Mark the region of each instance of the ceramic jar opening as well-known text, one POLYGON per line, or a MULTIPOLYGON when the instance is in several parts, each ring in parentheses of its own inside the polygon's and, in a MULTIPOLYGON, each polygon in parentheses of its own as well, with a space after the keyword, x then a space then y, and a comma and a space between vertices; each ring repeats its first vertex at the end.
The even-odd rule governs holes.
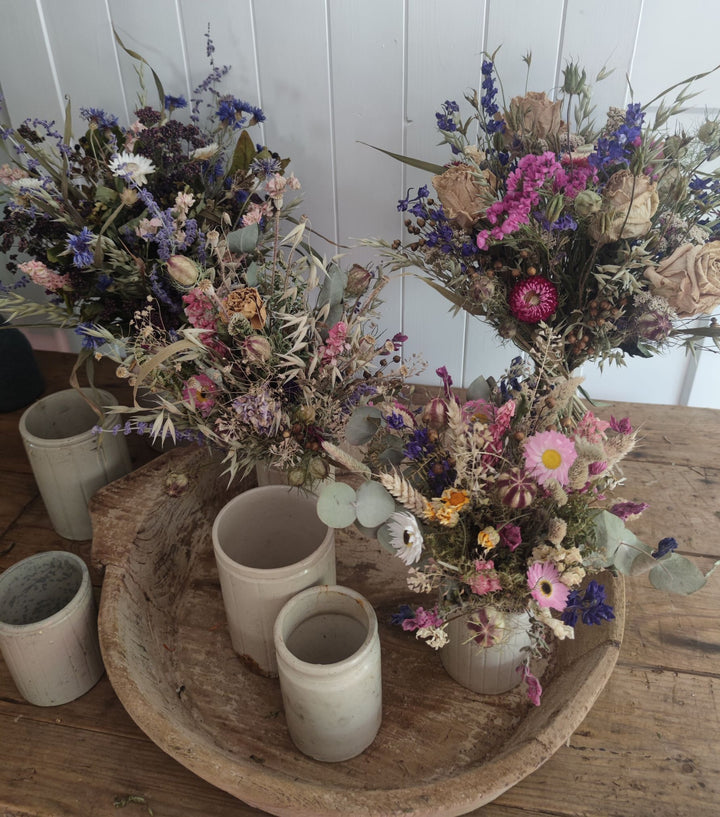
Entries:
POLYGON ((305 588, 318 584, 335 584, 335 533, 318 519, 316 508, 317 497, 281 485, 269 485, 252 489, 237 496, 224 506, 214 521, 212 532, 213 545, 232 645, 235 650, 252 670, 271 677, 278 674, 272 635, 273 626, 278 613, 288 599, 305 588))
MULTIPOLYGON (((115 403, 114 397, 106 391, 86 388, 81 390, 70 389, 50 394, 30 406, 21 416, 19 429, 34 476, 54 529, 64 538, 75 540, 86 540, 92 538, 92 529, 88 506, 89 500, 99 488, 131 471, 131 463, 126 440, 122 434, 97 434, 92 430, 99 422, 99 418, 86 399, 106 405, 115 403)), ((106 420, 112 425, 116 418, 112 416, 106 420)))
POLYGON ((484 694, 500 694, 508 691, 520 684, 522 677, 518 669, 526 655, 525 649, 531 645, 529 614, 525 611, 514 613, 503 613, 490 608, 479 612, 493 621, 497 642, 491 646, 478 646, 467 626, 473 615, 462 615, 451 619, 447 624, 448 643, 439 651, 443 667, 454 680, 472 691, 484 694))
POLYGON ((380 649, 377 620, 372 605, 357 592, 341 586, 320 586, 307 589, 288 601, 278 615, 273 629, 286 721, 291 738, 298 749, 316 760, 334 762, 350 759, 365 750, 375 739, 382 720, 382 702, 380 649))
POLYGON ((84 694, 97 682, 104 670, 97 635, 97 613, 87 566, 77 555, 62 551, 50 551, 32 556, 8 568, 0 577, 0 649, 19 692, 30 703, 41 706, 52 706, 66 703, 84 694))

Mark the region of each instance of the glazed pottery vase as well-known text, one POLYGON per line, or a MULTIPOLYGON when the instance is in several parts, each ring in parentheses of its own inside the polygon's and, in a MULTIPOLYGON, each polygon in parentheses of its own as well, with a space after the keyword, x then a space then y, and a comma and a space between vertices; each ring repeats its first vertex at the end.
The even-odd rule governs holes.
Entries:
POLYGON ((461 615, 451 619, 447 625, 448 642, 440 651, 441 661, 446 671, 456 682, 473 691, 483 694, 500 694, 511 690, 521 682, 521 674, 518 669, 527 654, 522 651, 531 644, 529 632, 530 622, 527 612, 513 613, 501 613, 489 608, 478 612, 492 623, 492 632, 495 643, 491 646, 480 646, 473 637, 474 632, 467 627, 468 622, 473 620, 473 616, 461 615))
POLYGON ((270 677, 278 675, 273 638, 273 626, 282 606, 294 595, 310 586, 336 583, 334 531, 319 520, 316 509, 317 499, 314 495, 281 485, 268 485, 244 491, 226 504, 214 520, 212 538, 226 616, 233 648, 251 670, 270 677))
POLYGON ((300 751, 317 760, 331 762, 347 760, 358 755, 373 742, 381 725, 382 711, 381 666, 377 619, 370 603, 354 590, 338 586, 321 586, 310 588, 293 597, 284 605, 275 622, 274 636, 285 716, 291 739, 300 751))
MULTIPOLYGON (((92 539, 92 529, 88 507, 89 500, 99 488, 130 472, 131 463, 126 440, 122 434, 96 433, 93 429, 99 422, 99 416, 76 388, 49 394, 31 406, 21 416, 19 429, 34 476, 54 529, 63 538, 75 540, 92 539)), ((89 400, 106 405, 114 403, 116 399, 109 393, 101 390, 86 388, 81 390, 89 400)), ((116 418, 106 417, 105 428, 112 427, 116 418)))
POLYGON ((20 693, 29 703, 40 706, 56 706, 76 699, 93 687, 104 671, 98 640, 97 612, 87 566, 79 556, 63 551, 50 551, 31 556, 11 566, 0 575, 0 650, 10 673, 20 693))

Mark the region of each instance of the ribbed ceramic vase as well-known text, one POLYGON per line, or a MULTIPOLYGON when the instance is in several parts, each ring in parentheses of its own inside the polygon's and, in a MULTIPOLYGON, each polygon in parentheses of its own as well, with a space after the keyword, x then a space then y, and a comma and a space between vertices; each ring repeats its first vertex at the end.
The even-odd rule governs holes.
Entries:
POLYGON ((348 588, 337 586, 321 586, 307 589, 290 599, 281 610, 275 622, 274 635, 285 716, 291 738, 299 750, 318 761, 339 762, 357 756, 373 742, 381 725, 382 713, 381 662, 377 620, 373 608, 363 596, 348 588))
POLYGON ((232 647, 251 670, 266 676, 277 676, 277 664, 273 639, 273 626, 280 609, 292 596, 313 585, 334 584, 336 579, 334 530, 323 524, 317 516, 317 498, 306 492, 280 485, 269 485, 248 490, 235 497, 221 509, 213 524, 212 539, 232 647))
POLYGON ((498 614, 494 610, 483 611, 494 619, 497 642, 491 646, 482 647, 472 638, 473 632, 466 626, 471 617, 461 616, 451 619, 447 625, 448 643, 440 651, 441 661, 448 674, 459 684, 477 693, 493 695, 509 691, 521 682, 521 674, 518 669, 527 654, 522 651, 532 643, 529 635, 530 621, 527 612, 498 614))
MULTIPOLYGON (((99 488, 128 473, 132 469, 126 439, 122 434, 96 433, 92 429, 100 422, 99 416, 76 389, 69 389, 48 395, 30 406, 21 416, 19 429, 34 476, 54 529, 64 538, 74 540, 92 539, 92 529, 88 506, 89 500, 99 488)), ((106 391, 87 388, 81 390, 92 402, 110 405, 116 402, 114 397, 106 391)), ((109 416, 104 427, 111 427, 116 419, 109 416)))

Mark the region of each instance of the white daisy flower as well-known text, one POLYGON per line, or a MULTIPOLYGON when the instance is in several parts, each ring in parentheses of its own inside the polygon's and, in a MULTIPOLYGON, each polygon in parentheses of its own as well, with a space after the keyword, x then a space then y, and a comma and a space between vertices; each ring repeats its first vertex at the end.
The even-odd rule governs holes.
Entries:
POLYGON ((201 161, 210 159, 213 156, 219 151, 219 145, 215 142, 208 143, 209 144, 193 150, 190 154, 190 158, 193 160, 197 160, 201 161))
POLYGON ((153 173, 156 169, 151 160, 139 154, 135 154, 124 151, 112 158, 109 164, 110 171, 116 176, 130 176, 133 182, 140 186, 144 185, 147 181, 147 176, 153 173))
POLYGON ((405 512, 396 512, 391 515, 387 523, 390 543, 395 550, 397 555, 406 565, 410 565, 418 561, 421 555, 423 547, 423 538, 417 520, 412 514, 405 512))

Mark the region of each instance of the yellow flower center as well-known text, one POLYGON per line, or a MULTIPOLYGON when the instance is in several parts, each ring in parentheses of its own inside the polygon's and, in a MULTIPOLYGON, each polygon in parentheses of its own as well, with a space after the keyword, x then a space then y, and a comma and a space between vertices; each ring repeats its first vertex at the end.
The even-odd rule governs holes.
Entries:
POLYGON ((549 448, 544 451, 542 455, 542 462, 545 467, 550 470, 554 470, 561 466, 562 460, 562 456, 557 450, 549 448))

